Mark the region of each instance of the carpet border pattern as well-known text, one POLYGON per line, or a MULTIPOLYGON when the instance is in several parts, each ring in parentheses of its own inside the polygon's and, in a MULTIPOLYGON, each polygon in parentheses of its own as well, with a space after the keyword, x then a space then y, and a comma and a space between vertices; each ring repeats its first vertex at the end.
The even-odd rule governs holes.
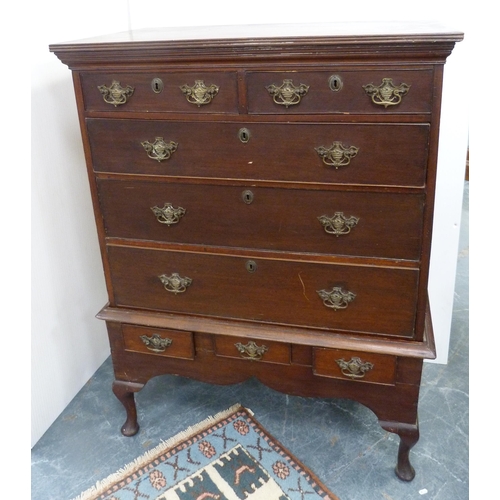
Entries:
POLYGON ((251 425, 256 433, 266 440, 267 444, 276 452, 286 459, 288 464, 297 471, 322 500, 339 500, 337 496, 333 495, 318 479, 312 472, 299 461, 277 440, 266 431, 255 418, 253 412, 239 404, 236 404, 226 410, 208 418, 197 424, 188 428, 150 450, 122 468, 96 484, 72 500, 97 500, 111 494, 120 488, 132 482, 153 469, 162 461, 183 449, 202 439, 211 433, 213 428, 220 428, 236 417, 249 417, 251 425))

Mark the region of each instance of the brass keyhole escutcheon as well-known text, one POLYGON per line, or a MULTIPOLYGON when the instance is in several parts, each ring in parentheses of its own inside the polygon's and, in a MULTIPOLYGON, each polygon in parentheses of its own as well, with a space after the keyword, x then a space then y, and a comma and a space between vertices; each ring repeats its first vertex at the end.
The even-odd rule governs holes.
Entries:
POLYGON ((163 81, 159 78, 154 78, 151 83, 151 87, 154 93, 158 94, 162 92, 164 87, 163 81))
POLYGON ((245 204, 250 204, 252 203, 254 199, 254 195, 252 191, 250 190, 246 190, 242 192, 242 199, 245 204))
POLYGON ((252 260, 248 260, 245 265, 246 268, 248 272, 253 273, 257 270, 257 264, 256 262, 252 260))
POLYGON ((337 92, 341 90, 343 86, 343 83, 341 78, 337 75, 331 75, 328 81, 329 87, 333 92, 337 92))
POLYGON ((250 131, 246 128, 241 128, 238 133, 238 136, 241 142, 244 143, 248 143, 250 139, 250 131))

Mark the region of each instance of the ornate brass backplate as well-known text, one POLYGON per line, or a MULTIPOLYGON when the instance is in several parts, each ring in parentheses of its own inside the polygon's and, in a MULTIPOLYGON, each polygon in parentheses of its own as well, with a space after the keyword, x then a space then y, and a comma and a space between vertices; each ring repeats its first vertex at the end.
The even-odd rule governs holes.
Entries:
POLYGON ((113 80, 111 85, 108 87, 104 85, 97 86, 102 95, 105 102, 112 105, 117 106, 125 104, 128 100, 128 98, 132 96, 134 91, 134 88, 128 85, 125 87, 121 86, 120 82, 113 80))
POLYGON ((354 379, 360 379, 364 377, 368 371, 369 371, 375 367, 372 363, 363 361, 358 357, 352 357, 348 362, 343 359, 334 360, 339 366, 343 375, 349 378, 354 379))
POLYGON ((321 146, 314 149, 322 159, 323 163, 328 166, 332 166, 337 169, 342 166, 346 166, 350 164, 352 158, 356 156, 359 150, 359 148, 352 146, 344 146, 340 141, 336 141, 328 148, 321 146))
POLYGON ((213 99, 219 92, 219 86, 212 84, 210 86, 206 86, 203 80, 196 80, 194 85, 190 87, 186 84, 182 85, 180 88, 184 95, 185 95, 188 102, 196 105, 199 107, 211 103, 213 99))
POLYGON ((172 293, 177 294, 185 292, 192 282, 192 279, 188 277, 182 277, 177 273, 173 273, 170 277, 164 274, 159 276, 158 277, 164 286, 165 290, 172 293))
POLYGON ((140 338, 147 348, 152 351, 156 353, 161 353, 165 351, 167 347, 169 347, 172 343, 172 339, 167 338, 163 338, 158 334, 156 333, 149 337, 145 335, 140 336, 140 338))
POLYGON ((326 233, 332 234, 336 236, 345 235, 350 233, 352 228, 356 226, 359 220, 359 218, 352 216, 348 217, 344 216, 343 212, 337 212, 331 217, 324 215, 317 217, 324 229, 326 233))
POLYGON ((236 343, 235 346, 240 353, 242 358, 252 360, 261 360, 264 354, 268 351, 268 347, 264 345, 258 346, 253 340, 244 345, 240 343, 236 343))
POLYGON ((323 304, 327 307, 337 310, 345 309, 348 307, 349 303, 353 301, 356 296, 353 292, 348 291, 344 291, 339 287, 334 287, 329 291, 325 290, 321 290, 317 291, 318 294, 323 301, 323 304))
POLYGON ((178 144, 173 141, 165 142, 162 137, 156 137, 154 142, 144 141, 140 143, 144 148, 149 158, 156 160, 159 162, 170 159, 173 153, 177 150, 178 144))
POLYGON ((401 101, 403 96, 407 94, 411 86, 403 82, 399 86, 395 86, 391 78, 383 78, 381 85, 377 86, 370 84, 363 86, 366 94, 370 96, 373 103, 384 106, 386 108, 390 106, 398 105, 401 101))
POLYGON ((291 79, 284 79, 282 85, 278 86, 273 84, 266 86, 266 88, 276 104, 283 105, 287 108, 290 106, 296 105, 300 103, 302 97, 306 95, 310 87, 304 84, 299 84, 299 86, 294 86, 291 79))
POLYGON ((168 226, 170 226, 178 223, 183 216, 185 215, 186 211, 184 208, 180 207, 175 208, 171 203, 166 202, 162 208, 157 206, 151 207, 151 209, 159 222, 168 226))

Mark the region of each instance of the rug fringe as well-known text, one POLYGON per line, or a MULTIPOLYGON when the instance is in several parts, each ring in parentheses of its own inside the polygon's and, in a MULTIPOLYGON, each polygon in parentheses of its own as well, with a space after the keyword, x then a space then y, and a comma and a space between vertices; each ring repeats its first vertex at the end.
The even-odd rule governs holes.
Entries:
POLYGON ((210 416, 201 422, 182 431, 148 451, 106 478, 97 482, 96 484, 72 500, 91 500, 105 491, 115 482, 125 475, 129 475, 162 454, 167 450, 174 447, 178 444, 205 429, 210 427, 215 423, 231 415, 239 409, 244 409, 253 416, 253 412, 247 408, 245 408, 240 404, 236 404, 225 410, 220 412, 213 416, 210 416))

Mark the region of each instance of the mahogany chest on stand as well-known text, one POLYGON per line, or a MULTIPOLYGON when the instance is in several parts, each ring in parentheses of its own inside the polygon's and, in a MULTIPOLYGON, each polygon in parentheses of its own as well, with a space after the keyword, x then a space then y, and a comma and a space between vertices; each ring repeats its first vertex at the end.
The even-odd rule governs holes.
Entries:
POLYGON ((129 436, 139 431, 134 396, 154 375, 176 374, 218 384, 238 383, 252 376, 274 389, 297 396, 352 398, 373 410, 383 428, 400 436, 396 474, 405 481, 415 477, 408 453, 418 440, 417 406, 423 359, 436 357, 427 293, 436 171, 443 64, 462 34, 400 27, 397 31, 348 32, 353 26, 311 25, 142 30, 49 47, 72 71, 109 301, 97 316, 107 323, 115 376, 113 390, 127 411, 122 433, 129 436))

